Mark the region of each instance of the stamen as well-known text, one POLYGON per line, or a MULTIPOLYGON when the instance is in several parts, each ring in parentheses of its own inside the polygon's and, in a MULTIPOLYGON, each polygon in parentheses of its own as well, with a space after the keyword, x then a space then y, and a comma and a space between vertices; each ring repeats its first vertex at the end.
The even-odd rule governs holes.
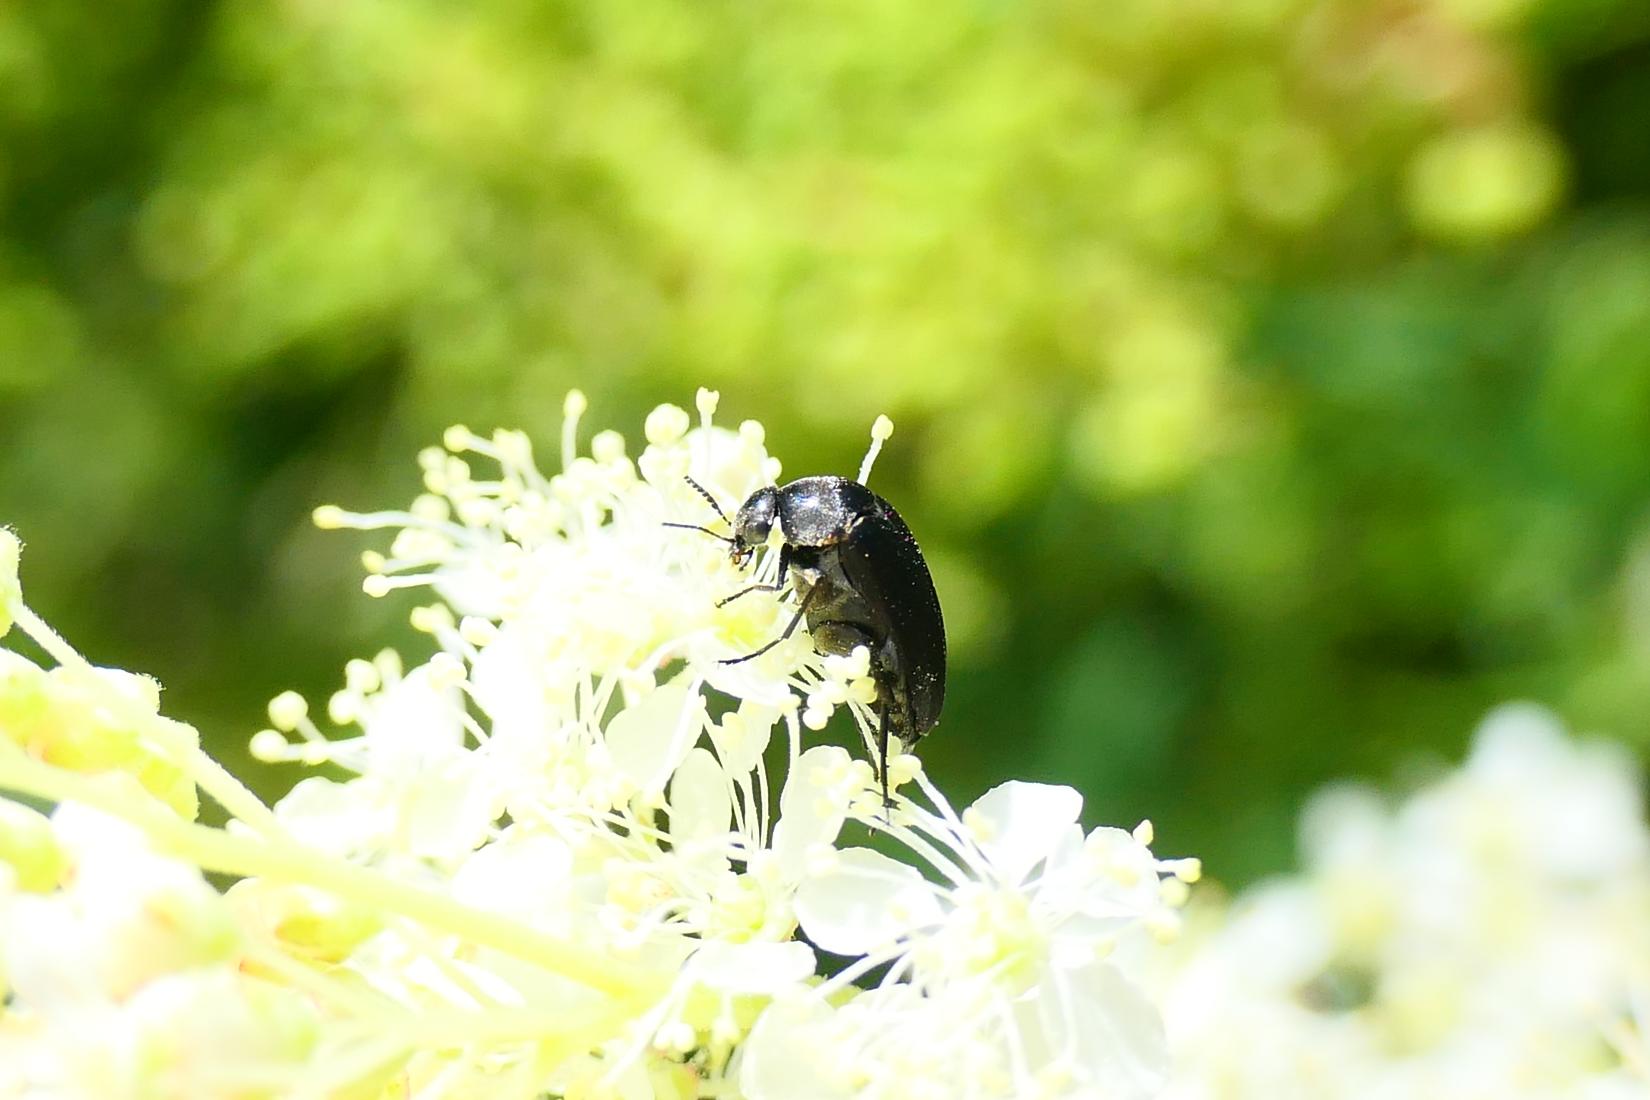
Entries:
POLYGON ((571 389, 564 400, 564 418, 561 436, 561 450, 562 468, 566 470, 572 466, 577 455, 577 433, 579 420, 588 407, 588 399, 579 389, 571 389))
POLYGON ((291 745, 283 734, 273 729, 265 729, 257 732, 249 740, 248 747, 250 755, 259 762, 270 763, 281 762, 292 758, 290 752, 291 745))
POLYGON ((669 403, 659 405, 649 413, 644 423, 644 434, 649 443, 657 447, 666 447, 679 441, 686 435, 691 425, 691 421, 686 411, 678 406, 669 403))
POLYGON ((302 695, 290 690, 276 695, 269 703, 267 709, 272 726, 278 730, 290 732, 296 729, 306 719, 308 712, 307 702, 302 695))
POLYGON ((436 582, 440 578, 434 572, 424 574, 408 574, 393 576, 375 574, 366 576, 362 583, 362 589, 369 597, 382 598, 395 590, 427 586, 436 582))
POLYGON ((701 427, 707 430, 712 427, 712 418, 718 406, 720 397, 719 392, 701 386, 696 392, 695 404, 700 415, 701 427))
POLYGON ((860 484, 867 484, 875 462, 885 441, 892 436, 893 424, 890 418, 885 415, 879 415, 871 428, 872 441, 859 470, 857 479, 860 484))
POLYGON ((455 455, 464 451, 474 449, 476 444, 482 442, 466 425, 452 425, 443 432, 443 446, 455 455))

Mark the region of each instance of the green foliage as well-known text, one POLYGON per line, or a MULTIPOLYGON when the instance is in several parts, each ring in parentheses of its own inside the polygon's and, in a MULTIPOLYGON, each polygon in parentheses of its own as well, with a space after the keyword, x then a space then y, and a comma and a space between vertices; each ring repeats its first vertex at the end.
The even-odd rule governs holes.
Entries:
POLYGON ((243 4, 123 0, 106 6, 12 5, 0 24, 0 516, 29 540, 32 597, 101 660, 154 671, 175 693, 170 709, 238 741, 280 687, 324 693, 343 658, 379 643, 406 609, 353 598, 355 545, 305 528, 313 504, 389 505, 414 493, 413 453, 450 422, 523 426, 548 443, 568 385, 591 393, 593 423, 631 429, 650 405, 719 387, 725 415, 762 417, 793 472, 853 469, 877 412, 899 425, 877 477, 930 547, 954 637, 953 701, 927 759, 981 789, 1008 771, 1084 781, 1106 819, 1152 813, 1169 848, 1204 852, 1214 874, 1238 879, 1281 862, 1298 794, 1331 774, 1385 774, 1418 749, 1455 754, 1477 711, 1509 694, 1541 697, 1580 723, 1650 738, 1650 535, 1641 521, 1650 433, 1650 20, 1633 0, 1193 0, 788 4, 695 0, 243 4))

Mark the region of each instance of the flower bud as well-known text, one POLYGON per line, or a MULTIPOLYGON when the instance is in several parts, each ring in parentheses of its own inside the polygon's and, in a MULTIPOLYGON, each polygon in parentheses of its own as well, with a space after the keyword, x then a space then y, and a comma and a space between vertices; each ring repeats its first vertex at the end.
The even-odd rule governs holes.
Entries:
POLYGON ((379 913, 307 887, 274 881, 249 879, 236 883, 225 895, 240 925, 261 929, 271 938, 294 953, 320 962, 335 963, 347 958, 356 947, 383 927, 379 913))
POLYGON ((55 888, 61 880, 67 867, 67 860, 52 832, 49 819, 31 808, 10 800, 0 799, 0 862, 10 866, 17 888, 28 892, 45 893, 55 888))

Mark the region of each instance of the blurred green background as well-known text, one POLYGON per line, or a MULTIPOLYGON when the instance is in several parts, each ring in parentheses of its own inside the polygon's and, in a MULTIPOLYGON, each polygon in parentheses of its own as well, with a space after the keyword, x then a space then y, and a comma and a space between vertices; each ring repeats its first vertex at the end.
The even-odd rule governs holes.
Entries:
MULTIPOLYGON (((517 426, 553 440, 566 387, 591 395, 589 425, 636 433, 648 407, 720 388, 724 421, 760 417, 790 473, 854 470, 877 412, 898 425, 875 479, 923 538, 944 598, 954 649, 947 717, 924 756, 962 800, 1009 775, 1081 783, 1093 822, 1155 818, 1164 851, 1200 853, 1230 883, 1285 864, 1300 796, 1332 775, 1386 777, 1419 754, 1457 755, 1479 713, 1506 697, 1535 697, 1577 722, 1650 746, 1650 14, 1644 0, 929 0, 627 0, 511 0, 463 5, 414 0, 115 0, 0 6, 0 518, 21 530, 30 600, 97 660, 152 672, 168 686, 168 707, 239 765, 267 698, 290 685, 322 699, 347 658, 404 638, 406 604, 358 594, 360 537, 311 530, 313 505, 398 506, 418 491, 414 454, 450 423, 517 426)), ((267 793, 294 776, 264 769, 267 793)))

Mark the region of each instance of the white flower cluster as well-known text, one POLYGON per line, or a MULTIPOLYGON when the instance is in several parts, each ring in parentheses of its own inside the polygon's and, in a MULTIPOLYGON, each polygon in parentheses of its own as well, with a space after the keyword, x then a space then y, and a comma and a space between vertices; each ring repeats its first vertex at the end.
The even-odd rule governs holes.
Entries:
POLYGON ((5 651, 0 671, 0 787, 58 806, 50 817, 0 800, 0 1096, 537 1098, 1146 1097, 1160 1089, 1167 1063, 1159 1014, 1140 986, 1159 942, 1173 936, 1197 861, 1156 859, 1149 828, 1082 830, 1080 796, 1066 787, 1007 782, 958 813, 906 753, 890 762, 891 805, 885 806, 867 762, 803 740, 842 709, 868 734, 869 656, 820 657, 803 631, 751 662, 722 664, 775 638, 794 611, 772 593, 718 601, 777 569, 771 553, 741 572, 718 541, 663 525, 715 521, 689 476, 728 509, 779 474, 754 421, 733 432, 712 425, 716 394, 699 392, 699 426, 679 407, 655 409, 634 460, 618 433, 601 432, 578 454, 579 394, 568 397, 560 474, 541 474, 522 435, 454 430, 421 458, 426 491, 403 513, 316 512, 321 526, 395 530, 388 554, 366 554, 369 594, 419 587, 435 597, 413 620, 434 639, 434 655, 411 667, 393 652, 350 664, 320 723, 299 695, 279 695, 252 747, 259 758, 325 767, 268 809, 200 752, 192 730, 159 717, 153 683, 88 665, 21 602, 14 540, 0 533, 0 628, 12 619, 58 662, 49 670, 5 651), (232 814, 222 831, 193 822, 197 787, 232 814), (848 842, 854 833, 903 850, 908 863, 848 842), (237 878, 225 894, 206 886, 203 870, 237 878))
POLYGON ((1646 829, 1638 770, 1620 745, 1571 740, 1546 711, 1517 704, 1494 712, 1480 728, 1467 764, 1391 808, 1369 789, 1341 786, 1318 795, 1302 819, 1303 874, 1249 889, 1190 953, 1169 996, 1169 1028, 1179 1060, 1173 1100, 1272 1100, 1279 1097, 1330 1097, 1348 1100, 1642 1100, 1650 1094, 1645 1028, 1650 1018, 1650 830, 1646 829))

